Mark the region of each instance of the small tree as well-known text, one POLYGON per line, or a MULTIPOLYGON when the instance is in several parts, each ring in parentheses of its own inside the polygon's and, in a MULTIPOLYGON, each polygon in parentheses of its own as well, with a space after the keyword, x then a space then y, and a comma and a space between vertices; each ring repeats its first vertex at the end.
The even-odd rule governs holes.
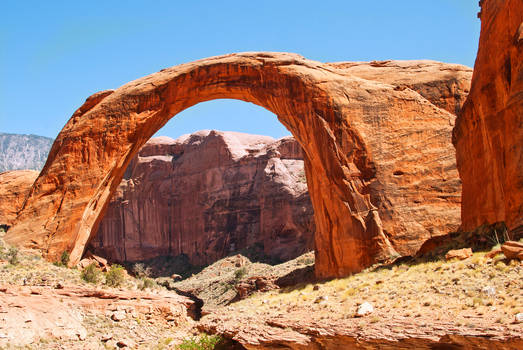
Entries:
POLYGON ((149 267, 144 267, 146 266, 142 263, 136 263, 133 267, 133 271, 136 277, 141 278, 143 278, 150 277, 151 273, 151 268, 149 267))
POLYGON ((10 247, 12 248, 9 248, 7 255, 9 263, 12 265, 16 265, 19 263, 18 254, 18 249, 14 247, 10 247))
POLYGON ((89 283, 93 283, 95 284, 99 282, 101 278, 101 272, 102 271, 98 270, 97 264, 93 262, 84 269, 82 270, 81 274, 81 278, 85 281, 89 283))
POLYGON ((106 279, 105 284, 111 287, 118 287, 122 285, 125 280, 125 271, 122 265, 115 264, 111 266, 109 270, 106 274, 106 279))
POLYGON ((67 266, 69 262, 70 257, 70 253, 66 250, 62 253, 60 260, 60 261, 63 266, 67 266))

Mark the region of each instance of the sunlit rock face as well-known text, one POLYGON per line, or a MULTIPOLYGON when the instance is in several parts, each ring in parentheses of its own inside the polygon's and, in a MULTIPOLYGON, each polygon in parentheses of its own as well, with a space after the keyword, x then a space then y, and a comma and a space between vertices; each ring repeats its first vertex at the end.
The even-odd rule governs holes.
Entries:
POLYGON ((263 247, 265 254, 276 260, 288 260, 313 249, 314 220, 312 206, 307 190, 301 146, 291 137, 276 140, 271 137, 230 132, 201 131, 194 134, 183 136, 176 140, 166 137, 153 138, 144 145, 129 166, 110 204, 96 236, 90 245, 96 253, 117 261, 137 261, 160 256, 186 254, 192 264, 203 265, 211 263, 235 251, 255 247, 263 247))
POLYGON ((460 115, 457 120, 453 135, 453 141, 456 148, 458 169, 463 183, 462 210, 462 228, 467 231, 471 231, 481 225, 505 222, 509 231, 513 237, 523 236, 523 2, 519 0, 482 0, 481 5, 481 29, 479 46, 470 93, 460 115))
POLYGON ((127 167, 143 145, 174 115, 197 103, 220 98, 232 98, 254 103, 272 111, 292 134, 303 149, 305 170, 310 198, 314 209, 315 233, 316 275, 320 278, 342 276, 359 271, 377 262, 412 253, 428 238, 456 229, 459 225, 460 185, 456 170, 454 149, 450 140, 456 113, 469 89, 471 69, 463 66, 429 61, 386 61, 363 63, 322 63, 289 53, 249 52, 208 58, 172 67, 131 82, 117 89, 94 94, 76 111, 55 140, 45 167, 35 182, 15 223, 4 238, 11 244, 42 249, 49 260, 57 260, 65 249, 70 251, 70 264, 78 263, 88 242, 94 239, 112 196, 119 186, 127 167))
POLYGON ((38 171, 32 170, 13 170, 0 173, 0 224, 6 228, 12 226, 17 216, 23 205, 25 200, 29 193, 30 189, 38 175, 38 171))

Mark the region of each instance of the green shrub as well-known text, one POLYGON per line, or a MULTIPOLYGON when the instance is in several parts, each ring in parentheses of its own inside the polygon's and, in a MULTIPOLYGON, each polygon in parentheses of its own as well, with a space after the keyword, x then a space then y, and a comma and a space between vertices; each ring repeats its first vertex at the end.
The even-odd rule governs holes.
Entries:
POLYGON ((106 279, 105 284, 111 287, 118 287, 122 285, 125 280, 125 270, 122 265, 115 264, 110 267, 109 271, 105 274, 106 279))
POLYGON ((150 289, 154 288, 156 286, 156 282, 153 279, 146 277, 142 279, 142 283, 139 285, 139 289, 141 290, 150 289))
POLYGON ((7 254, 8 262, 12 265, 16 265, 19 263, 18 254, 18 249, 14 247, 10 247, 7 254))
POLYGON ((89 283, 94 283, 94 284, 98 283, 101 279, 101 272, 102 271, 98 270, 97 264, 93 262, 81 271, 81 278, 85 281, 89 283))
POLYGON ((217 346, 222 340, 221 336, 217 335, 211 335, 203 334, 198 337, 192 337, 188 339, 185 339, 182 343, 178 345, 178 350, 211 350, 216 349, 217 346))
POLYGON ((245 277, 247 273, 247 269, 246 267, 242 267, 235 271, 234 277, 235 275, 235 280, 240 280, 244 277, 245 277))
POLYGON ((70 253, 66 250, 62 253, 60 260, 60 261, 63 266, 67 266, 69 262, 70 257, 70 253))

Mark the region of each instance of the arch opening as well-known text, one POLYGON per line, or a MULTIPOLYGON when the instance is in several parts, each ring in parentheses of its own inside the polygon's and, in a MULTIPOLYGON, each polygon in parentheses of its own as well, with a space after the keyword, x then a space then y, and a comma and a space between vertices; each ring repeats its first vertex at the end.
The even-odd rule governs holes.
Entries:
POLYGON ((314 222, 312 205, 308 194, 301 147, 290 135, 273 114, 260 107, 240 101, 218 100, 200 103, 174 116, 140 150, 130 163, 102 219, 96 234, 91 236, 86 249, 113 262, 131 264, 144 261, 158 267, 154 270, 164 270, 163 275, 182 274, 192 266, 197 267, 209 265, 222 258, 240 253, 254 261, 276 263, 293 259, 313 249, 314 222), (235 131, 213 130, 219 126, 224 126, 235 131), (227 123, 214 122, 228 117, 233 121, 227 123), (173 261, 172 269, 160 262, 173 261), (260 128, 268 135, 261 135, 254 132, 260 128))

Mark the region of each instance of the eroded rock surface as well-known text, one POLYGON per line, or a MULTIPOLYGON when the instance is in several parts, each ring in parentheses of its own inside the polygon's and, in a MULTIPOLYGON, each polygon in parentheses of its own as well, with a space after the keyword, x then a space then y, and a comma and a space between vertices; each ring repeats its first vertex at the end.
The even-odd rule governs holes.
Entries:
POLYGON ((11 226, 16 218, 17 214, 21 209, 25 200, 29 193, 31 187, 38 175, 38 171, 30 170, 14 170, 0 173, 0 225, 11 226))
POLYGON ((523 2, 519 0, 482 0, 481 5, 481 30, 479 46, 470 93, 454 129, 453 141, 457 151, 457 164, 463 184, 462 205, 462 228, 470 232, 481 225, 505 222, 509 230, 514 236, 523 234, 523 65, 523 2))
POLYGON ((270 137, 230 132, 222 132, 205 130, 173 140, 167 137, 153 138, 144 145, 129 166, 91 245, 95 253, 115 261, 138 261, 160 256, 186 254, 193 265, 207 265, 233 252, 258 244, 263 246, 265 254, 277 260, 288 260, 313 249, 314 220, 312 206, 308 195, 301 148, 292 137, 276 140, 270 137))
POLYGON ((48 161, 35 183, 24 207, 5 239, 10 243, 43 249, 50 260, 56 260, 65 249, 71 251, 71 265, 79 261, 89 240, 93 238, 110 200, 124 175, 125 170, 144 143, 174 115, 199 102, 220 98, 233 98, 255 103, 275 113, 303 148, 309 192, 314 210, 315 227, 316 273, 318 277, 342 276, 391 257, 414 252, 424 239, 456 229, 459 223, 459 183, 450 136, 455 117, 447 108, 454 112, 459 106, 467 89, 471 70, 466 67, 427 61, 358 63, 358 73, 345 64, 325 64, 287 53, 241 53, 205 59, 169 68, 129 83, 113 91, 94 94, 73 115, 53 144, 48 161), (437 73, 432 80, 426 70, 437 73))
MULTIPOLYGON (((193 302, 189 299, 172 293, 160 292, 155 293, 123 290, 103 289, 87 286, 63 286, 59 289, 54 289, 47 287, 29 286, 0 285, 0 346, 23 346, 33 343, 38 343, 39 339, 47 340, 57 338, 63 341, 76 340, 92 340, 84 318, 98 316, 110 318, 114 321, 122 321, 126 319, 146 319, 150 322, 171 322, 177 325, 191 322, 190 312, 193 302)), ((88 348, 85 343, 83 348, 88 348)))

